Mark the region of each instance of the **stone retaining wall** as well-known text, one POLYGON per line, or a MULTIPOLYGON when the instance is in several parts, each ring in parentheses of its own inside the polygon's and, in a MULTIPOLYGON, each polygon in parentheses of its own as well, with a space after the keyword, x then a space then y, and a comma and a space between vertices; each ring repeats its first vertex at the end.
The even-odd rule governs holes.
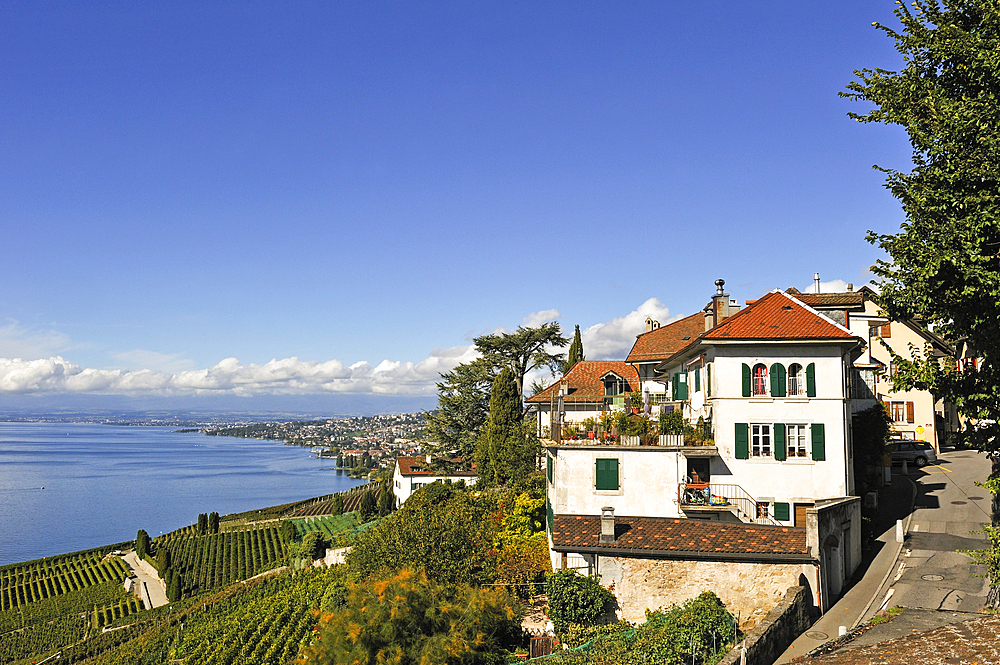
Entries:
POLYGON ((750 633, 741 644, 732 650, 720 661, 719 665, 735 665, 741 662, 742 652, 746 651, 746 665, 772 665, 798 636, 805 632, 812 623, 810 612, 814 602, 807 586, 790 587, 782 599, 750 633))

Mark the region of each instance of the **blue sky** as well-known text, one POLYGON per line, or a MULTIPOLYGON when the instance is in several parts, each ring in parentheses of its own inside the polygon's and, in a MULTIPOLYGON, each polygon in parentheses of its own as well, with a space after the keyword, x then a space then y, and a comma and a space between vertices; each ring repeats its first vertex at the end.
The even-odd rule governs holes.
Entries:
POLYGON ((646 314, 665 320, 701 309, 721 276, 741 302, 775 287, 808 286, 817 270, 825 281, 864 283, 879 253, 864 241, 865 230, 893 231, 903 219, 873 163, 905 169, 911 152, 901 130, 853 123, 846 113, 865 109, 837 96, 859 67, 900 67, 892 42, 870 23, 893 23, 891 1, 856 0, 837 3, 770 2, 634 3, 259 3, 6 3, 0 11, 0 218, 4 241, 0 289, 0 394, 432 394, 436 373, 468 357, 473 335, 556 316, 566 328, 581 324, 589 357, 623 357, 646 314))

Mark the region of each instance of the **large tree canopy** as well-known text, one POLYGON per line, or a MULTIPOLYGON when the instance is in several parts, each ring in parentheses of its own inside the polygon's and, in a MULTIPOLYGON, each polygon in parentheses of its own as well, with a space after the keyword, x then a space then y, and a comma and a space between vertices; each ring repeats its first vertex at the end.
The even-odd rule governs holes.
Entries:
POLYGON ((494 382, 491 393, 489 418, 477 444, 475 455, 476 465, 480 486, 503 485, 513 480, 526 477, 536 468, 537 443, 525 430, 522 415, 522 398, 517 389, 513 372, 510 367, 505 367, 494 382))
POLYGON ((524 376, 530 371, 546 366, 553 370, 560 368, 563 361, 563 354, 553 353, 553 348, 563 348, 569 341, 562 335, 558 322, 548 322, 537 328, 519 327, 515 332, 484 335, 474 339, 474 343, 481 356, 472 362, 460 364, 454 370, 441 375, 442 381, 437 384, 439 394, 437 410, 426 414, 428 437, 446 450, 455 450, 462 456, 471 457, 490 413, 490 394, 495 379, 504 368, 511 368, 518 395, 523 395, 524 376))
POLYGON ((857 71, 844 96, 876 106, 868 113, 850 115, 860 122, 901 125, 907 132, 913 151, 913 168, 909 171, 876 167, 888 174, 886 186, 901 203, 906 219, 898 234, 869 233, 868 240, 886 251, 891 261, 879 261, 873 269, 880 283, 879 302, 892 320, 918 319, 951 341, 968 345, 980 359, 978 367, 958 371, 952 364, 936 361, 928 350, 913 363, 895 357, 899 369, 894 378, 895 389, 915 387, 949 398, 973 424, 963 434, 967 443, 994 454, 1000 445, 1000 372, 996 361, 1000 345, 1000 7, 995 0, 916 0, 911 9, 900 1, 895 11, 901 30, 874 24, 894 40, 906 66, 897 72, 878 69, 857 71))

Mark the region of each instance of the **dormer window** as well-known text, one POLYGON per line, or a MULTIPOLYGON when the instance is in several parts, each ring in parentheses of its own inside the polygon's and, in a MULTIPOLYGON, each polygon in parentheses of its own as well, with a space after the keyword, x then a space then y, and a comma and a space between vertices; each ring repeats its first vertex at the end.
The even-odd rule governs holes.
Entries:
POLYGON ((768 387, 768 376, 766 364, 758 363, 752 367, 752 394, 755 396, 765 396, 769 394, 768 387))
POLYGON ((612 374, 604 377, 605 393, 606 396, 616 396, 624 393, 626 385, 624 379, 612 374))

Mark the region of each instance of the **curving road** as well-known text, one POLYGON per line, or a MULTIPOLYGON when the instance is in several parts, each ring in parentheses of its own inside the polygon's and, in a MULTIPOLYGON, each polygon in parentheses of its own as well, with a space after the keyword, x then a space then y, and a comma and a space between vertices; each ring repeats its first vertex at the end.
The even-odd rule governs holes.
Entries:
POLYGON ((129 551, 121 557, 136 576, 141 583, 145 583, 149 596, 150 601, 153 607, 158 607, 169 604, 169 602, 159 577, 146 573, 139 565, 135 551, 129 551))

